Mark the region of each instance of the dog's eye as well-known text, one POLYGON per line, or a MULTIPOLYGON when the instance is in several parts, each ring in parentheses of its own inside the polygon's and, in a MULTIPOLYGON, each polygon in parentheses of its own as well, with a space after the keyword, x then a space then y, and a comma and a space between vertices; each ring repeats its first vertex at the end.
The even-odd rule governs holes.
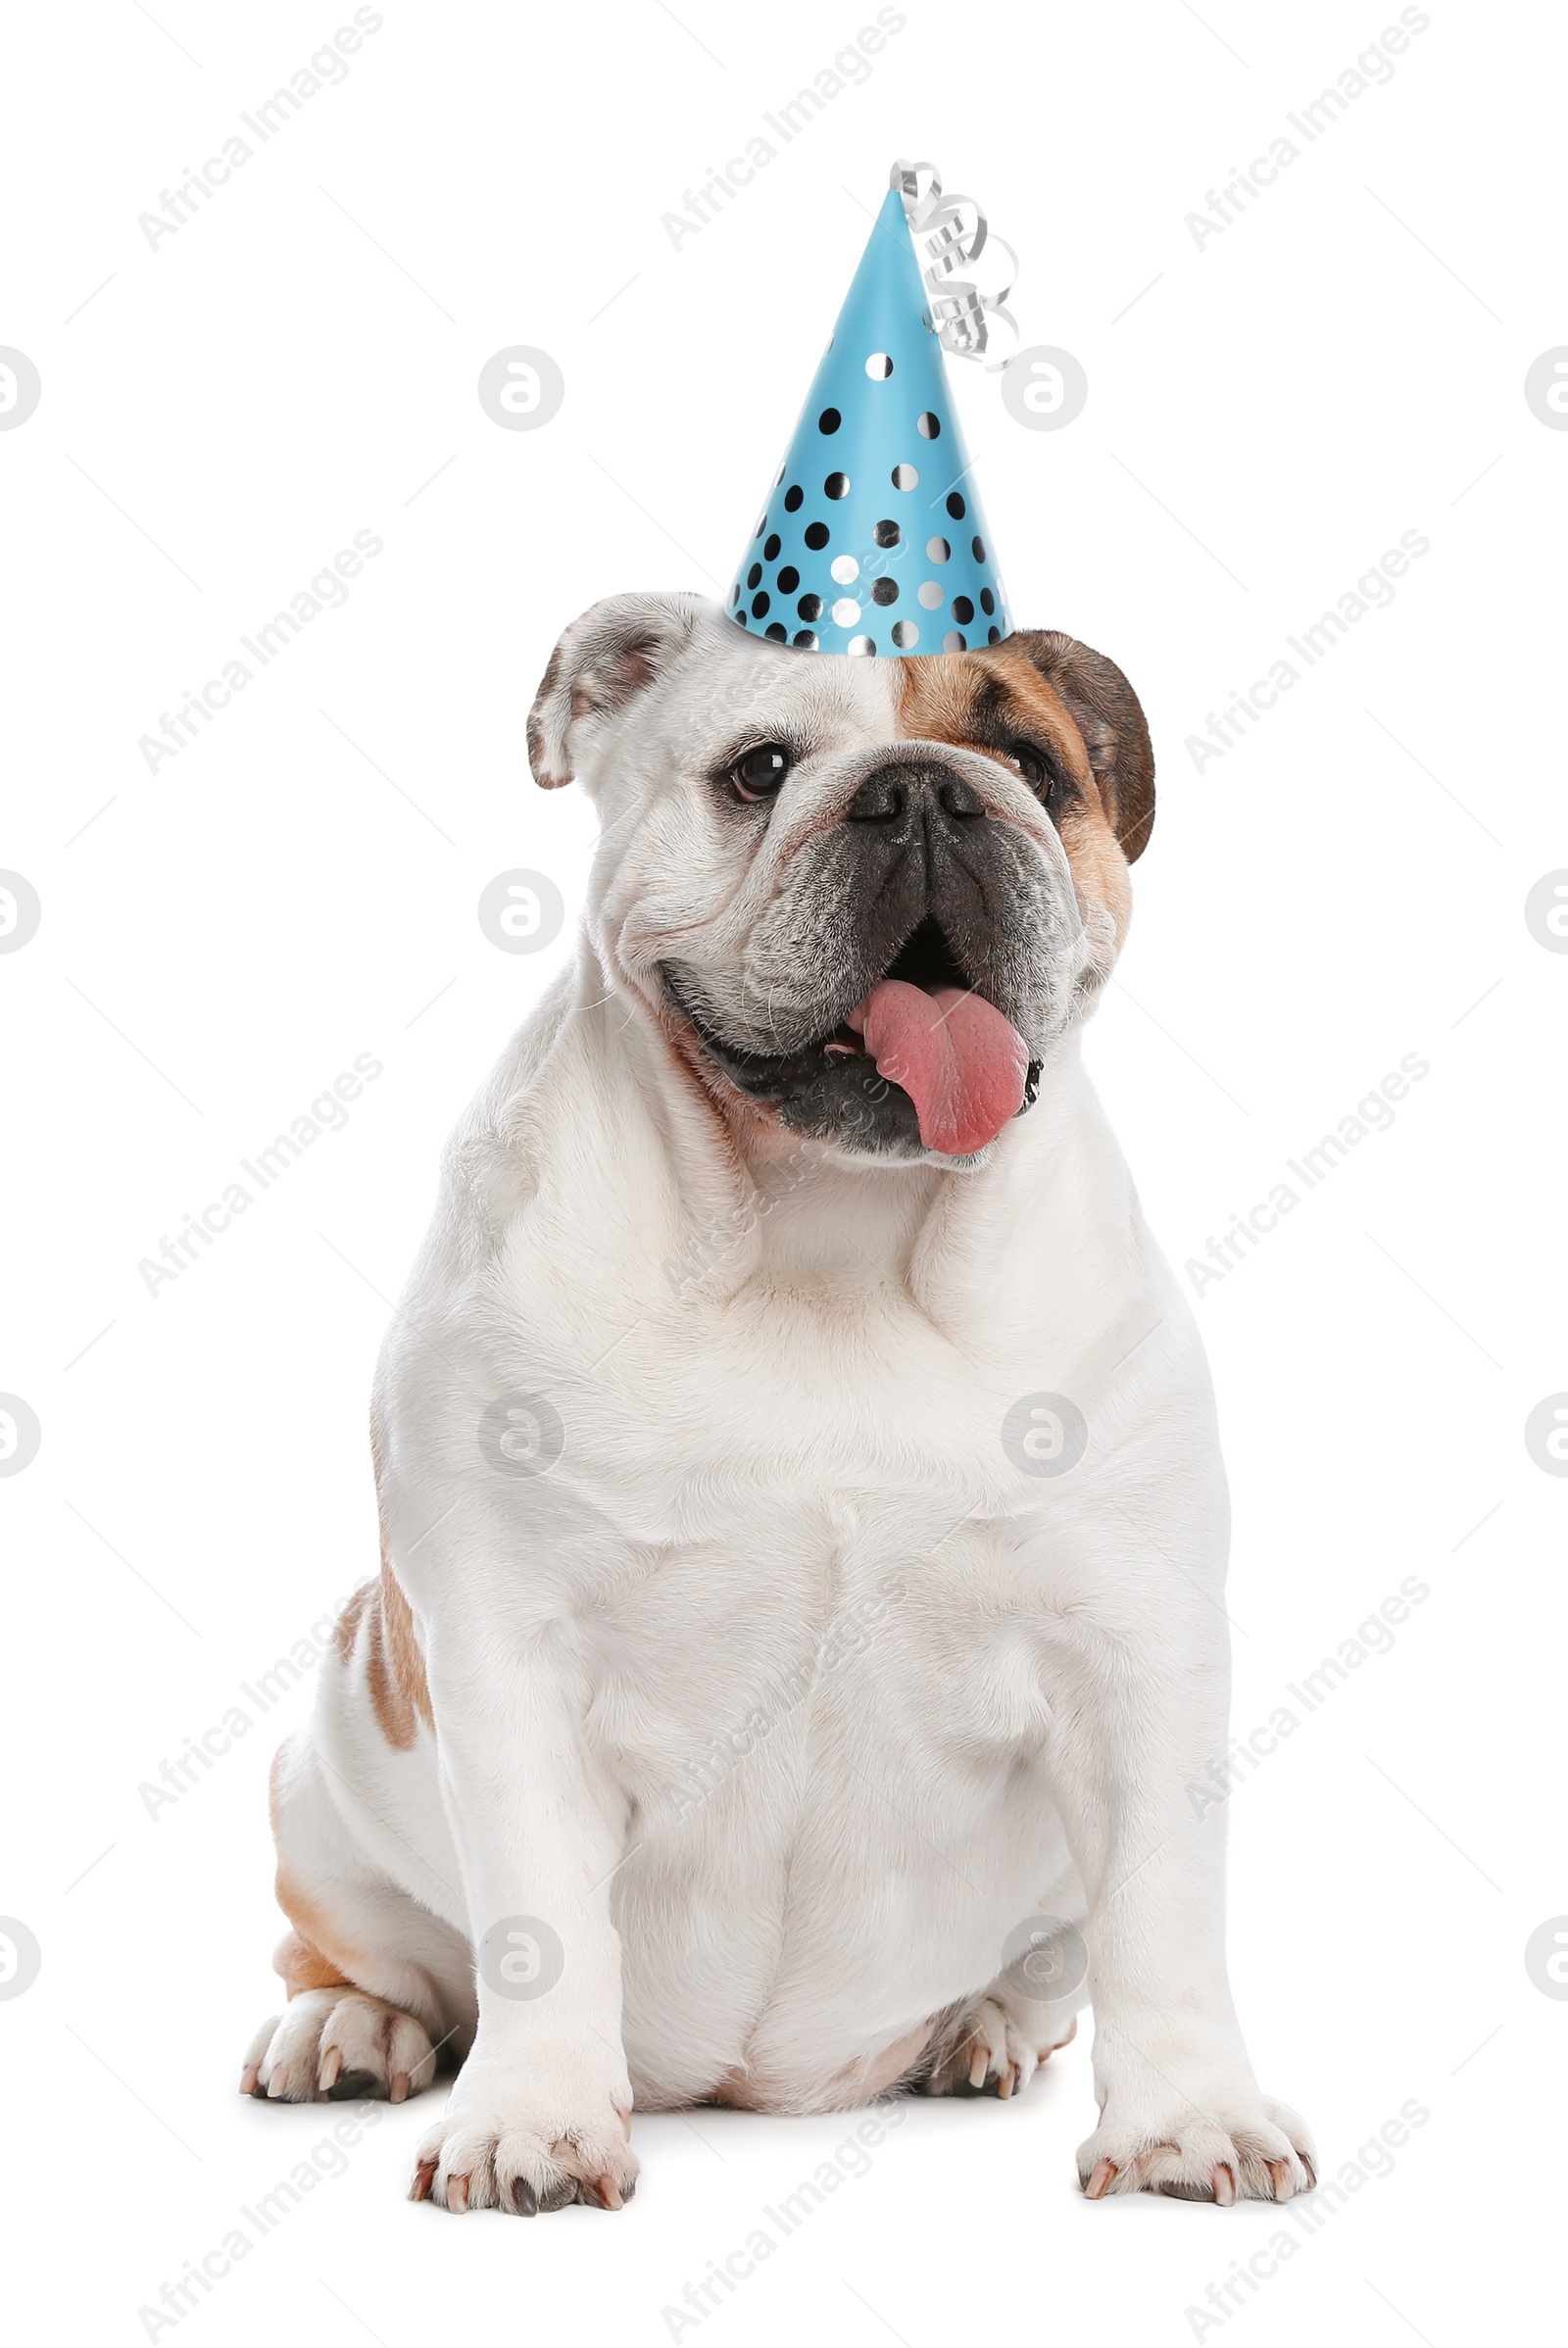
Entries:
POLYGON ((1009 745, 1005 755, 1018 770, 1022 778, 1041 800, 1047 810, 1055 819, 1067 795, 1067 787, 1061 774, 1038 748, 1026 742, 1018 741, 1009 745))
POLYGON ((764 744, 747 751, 730 769, 728 778, 738 797, 750 804, 776 794, 786 776, 790 761, 789 753, 779 744, 764 744))

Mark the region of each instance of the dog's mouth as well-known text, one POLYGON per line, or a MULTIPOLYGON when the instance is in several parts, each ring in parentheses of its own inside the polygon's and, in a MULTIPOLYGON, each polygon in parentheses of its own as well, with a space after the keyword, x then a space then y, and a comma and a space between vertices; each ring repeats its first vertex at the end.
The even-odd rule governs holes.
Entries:
POLYGON ((909 1144, 948 1156, 966 1156, 983 1148, 1034 1101, 1041 1068, 1018 1030, 973 986, 941 924, 927 916, 904 944, 885 972, 828 1032, 799 1050, 774 1055, 737 1047, 697 1010, 667 965, 662 971, 666 992, 721 1073, 748 1098, 777 1104, 786 1125, 876 1150, 909 1144))

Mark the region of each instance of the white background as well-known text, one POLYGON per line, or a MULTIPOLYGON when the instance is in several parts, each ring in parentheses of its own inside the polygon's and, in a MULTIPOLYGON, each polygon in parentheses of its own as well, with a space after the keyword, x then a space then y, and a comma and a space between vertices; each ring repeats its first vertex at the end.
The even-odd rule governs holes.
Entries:
MULTIPOLYGON (((1568 1383, 1560 1232, 1564 958, 1527 931, 1526 892, 1568 860, 1558 707, 1567 441, 1526 407, 1525 369, 1568 335, 1561 235, 1562 21, 1544 10, 1432 4, 1429 28, 1234 224, 1199 247, 1184 219, 1397 17, 1368 0, 1285 12, 1238 0, 906 10, 907 25, 717 220, 674 250, 661 220, 869 21, 848 0, 521 12, 386 2, 383 28, 189 223, 151 249, 137 221, 347 19, 326 1, 97 3, 13 23, 0 156, 11 245, 0 335, 41 370, 38 412, 0 441, 9 704, 1 858, 42 897, 37 937, 0 963, 9 1191, 0 1382, 39 1415, 39 1456, 3 1483, 8 1824, 0 1901, 43 1945, 36 1985, 0 2007, 17 2337, 145 2338, 139 2315, 341 2116, 239 2100, 242 2048, 276 1997, 265 1767, 310 1700, 304 1684, 156 1819, 137 1792, 375 1562, 364 1408, 375 1347, 427 1214, 440 1142, 567 947, 503 955, 477 928, 479 890, 509 866, 547 871, 576 913, 591 835, 581 795, 533 791, 522 721, 559 629, 609 591, 726 586, 898 154, 934 157, 1018 251, 1022 339, 1076 354, 1091 396, 1068 429, 1024 430, 979 368, 954 370, 996 544, 1019 620, 1067 628, 1122 662, 1150 711, 1162 792, 1130 946, 1087 1047, 1156 1232, 1180 1265, 1411 1052, 1431 1064, 1397 1113, 1201 1300, 1236 1496, 1236 1725, 1249 1731, 1411 1574, 1431 1594, 1231 1800, 1234 1974, 1263 2083, 1309 2116, 1330 2177, 1411 2098, 1431 2114, 1396 2158, 1203 2338, 1454 2344, 1506 2333, 1544 2271, 1568 2011, 1526 1978, 1527 1937, 1568 1906, 1556 1811, 1565 1485, 1526 1454, 1526 1413, 1568 1383), (150 774, 136 742, 364 528, 385 551, 190 747, 150 774), (350 1113, 177 1280, 151 1296, 136 1267, 363 1052, 385 1065, 350 1113), (1198 772, 1183 744, 1409 529, 1431 550, 1241 744, 1198 772), (517 342, 558 359, 566 400, 540 431, 499 430, 474 395, 481 365, 517 342)), ((1084 2036, 1018 2102, 926 2105, 689 2339, 934 2345, 978 2326, 1004 2338, 1185 2342, 1207 2289, 1288 2226, 1280 2211, 1080 2199, 1071 2155, 1093 2119, 1084 2036)), ((845 2137, 841 2123, 710 2113, 639 2122, 643 2189, 625 2215, 459 2223, 401 2199, 428 2105, 397 2109, 177 2326, 180 2341, 666 2340, 665 2308, 845 2137)))

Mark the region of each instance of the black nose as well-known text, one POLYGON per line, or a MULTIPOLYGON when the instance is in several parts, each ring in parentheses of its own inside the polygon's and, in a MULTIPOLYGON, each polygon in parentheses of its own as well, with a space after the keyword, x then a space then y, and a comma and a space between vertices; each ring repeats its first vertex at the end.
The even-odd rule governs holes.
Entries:
POLYGON ((882 765, 865 778, 845 811, 846 822, 893 824, 908 816, 940 809, 949 816, 961 819, 984 816, 984 805, 976 791, 953 769, 936 762, 896 761, 882 765))

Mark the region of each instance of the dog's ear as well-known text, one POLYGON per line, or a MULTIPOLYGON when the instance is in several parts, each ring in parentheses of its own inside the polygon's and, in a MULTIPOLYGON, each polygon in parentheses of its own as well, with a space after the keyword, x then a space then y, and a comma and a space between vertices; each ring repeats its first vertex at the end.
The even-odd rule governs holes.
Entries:
POLYGON ((1066 706, 1085 742, 1094 774, 1106 801, 1117 840, 1129 863, 1136 860, 1148 845, 1154 817, 1154 761, 1148 726, 1139 700, 1122 671, 1111 660, 1060 631, 1020 631, 1006 640, 1008 649, 1023 651, 1066 706))
POLYGON ((571 781, 583 744, 582 728, 618 711, 690 639, 707 607, 694 595, 628 594, 600 601, 566 628, 558 643, 540 684, 527 721, 526 736, 531 771, 539 786, 553 789, 571 781))

